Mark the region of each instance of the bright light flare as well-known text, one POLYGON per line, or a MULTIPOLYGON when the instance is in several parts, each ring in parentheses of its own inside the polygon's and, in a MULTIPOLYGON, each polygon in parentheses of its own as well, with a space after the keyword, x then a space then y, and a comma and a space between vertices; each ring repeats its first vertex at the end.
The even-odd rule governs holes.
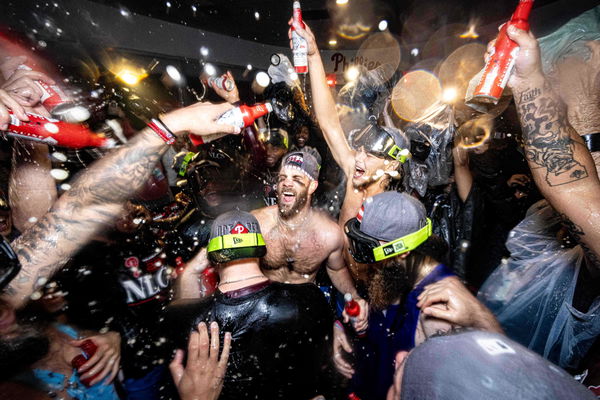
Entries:
POLYGON ((330 41, 328 42, 330 46, 336 46, 337 44, 337 40, 335 39, 330 39, 332 40, 328 40, 330 41))
POLYGON ((209 52, 209 49, 207 47, 203 46, 200 49, 200 54, 204 57, 208 56, 209 52))
POLYGON ((207 75, 212 76, 216 75, 216 69, 212 64, 208 63, 204 65, 204 71, 207 75))
POLYGON ((479 35, 475 30, 475 26, 474 25, 470 25, 467 31, 459 35, 459 38, 466 39, 476 39, 480 36, 479 35))
POLYGON ((359 77, 360 73, 359 69, 356 67, 354 66, 350 66, 346 71, 344 75, 347 81, 350 82, 354 82, 359 77))
POLYGON ((117 78, 126 84, 132 86, 138 84, 143 78, 147 77, 147 73, 143 72, 137 72, 130 69, 123 69, 118 73, 116 75, 117 78))
POLYGON ((260 87, 265 88, 270 84, 270 78, 268 74, 262 71, 261 71, 256 74, 255 80, 260 87))
POLYGON ((339 5, 346 5, 348 2, 348 0, 336 0, 336 4, 339 5))
POLYGON ((171 79, 176 82, 181 82, 182 78, 181 74, 177 68, 171 65, 167 65, 169 66, 166 66, 166 72, 171 79))
POLYGON ((442 101, 445 103, 450 104, 456 101, 457 99, 458 93, 456 89, 452 87, 443 90, 442 97, 442 101))
POLYGON ((385 31, 388 27, 388 22, 385 20, 381 20, 378 25, 378 29, 381 31, 385 31))

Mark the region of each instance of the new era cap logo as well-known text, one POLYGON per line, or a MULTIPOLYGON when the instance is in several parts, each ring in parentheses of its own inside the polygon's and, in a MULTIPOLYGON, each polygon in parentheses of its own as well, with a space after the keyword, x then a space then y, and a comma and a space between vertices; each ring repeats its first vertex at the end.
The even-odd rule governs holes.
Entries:
POLYGON ((234 244, 238 244, 243 242, 243 239, 241 239, 237 237, 233 237, 233 242, 234 244))
POLYGON ((235 225, 230 232, 232 234, 240 234, 249 233, 249 230, 243 225, 239 223, 235 225))

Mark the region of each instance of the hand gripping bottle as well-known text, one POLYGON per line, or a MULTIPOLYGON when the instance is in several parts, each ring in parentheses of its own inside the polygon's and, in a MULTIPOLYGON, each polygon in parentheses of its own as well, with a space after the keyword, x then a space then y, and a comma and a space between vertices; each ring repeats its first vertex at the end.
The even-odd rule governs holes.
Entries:
MULTIPOLYGON (((73 368, 77 370, 91 358, 95 354, 97 350, 97 346, 90 340, 85 340, 80 347, 82 350, 82 354, 78 355, 71 360, 71 364, 73 368)), ((90 382, 94 380, 99 373, 91 377, 80 380, 85 386, 89 387, 91 386, 90 382)))
MULTIPOLYGON (((297 34, 293 25, 292 26, 293 63, 297 74, 306 74, 308 71, 308 46, 306 40, 298 34, 297 34)), ((299 25, 303 28, 306 28, 302 20, 302 13, 299 1, 293 1, 293 19, 294 23, 299 25)))
POLYGON ((209 77, 206 82, 210 86, 214 85, 215 87, 223 89, 229 92, 233 90, 235 87, 235 83, 230 79, 226 76, 221 76, 219 77, 209 77))
MULTIPOLYGON (((350 318, 350 320, 354 323, 356 319, 360 313, 360 305, 351 297, 353 296, 349 293, 344 294, 345 305, 344 309, 350 318)), ((366 331, 357 331, 358 337, 362 337, 366 336, 366 331)))
MULTIPOLYGON (((74 104, 71 98, 68 97, 58 85, 52 85, 40 80, 36 80, 35 83, 41 91, 42 95, 40 100, 45 109, 55 118, 68 122, 79 122, 84 121, 90 117, 90 112, 85 108, 74 104)), ((17 69, 31 71, 34 69, 29 65, 22 64, 17 69)))
POLYGON ((41 142, 51 145, 60 146, 77 149, 87 147, 113 147, 115 143, 113 139, 107 138, 102 135, 94 133, 85 126, 81 124, 73 124, 31 113, 27 113, 30 122, 25 122, 20 120, 13 115, 12 111, 9 110, 10 121, 7 129, 4 133, 10 136, 41 142))
MULTIPOLYGON (((253 124, 256 119, 273 111, 272 105, 269 103, 264 103, 260 104, 256 104, 253 106, 242 105, 226 112, 217 121, 217 123, 235 126, 242 129, 253 124)), ((216 140, 228 134, 226 133, 216 133, 218 134, 206 135, 207 136, 190 135, 190 139, 195 146, 196 146, 216 140)))
POLYGON ((482 76, 473 93, 473 99, 480 102, 496 104, 499 100, 510 76, 520 49, 518 45, 507 36, 507 28, 509 24, 525 31, 529 31, 529 24, 528 19, 534 0, 520 0, 519 4, 508 22, 501 29, 498 35, 491 55, 484 68, 482 76))

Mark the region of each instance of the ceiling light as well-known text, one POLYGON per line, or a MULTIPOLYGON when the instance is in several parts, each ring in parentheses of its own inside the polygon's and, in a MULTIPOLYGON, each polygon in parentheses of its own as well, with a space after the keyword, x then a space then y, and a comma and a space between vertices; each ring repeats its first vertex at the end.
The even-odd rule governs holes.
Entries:
POLYGON ((345 73, 345 77, 347 81, 352 82, 356 80, 360 74, 360 72, 357 67, 353 66, 347 69, 345 73))
POLYGON ((166 66, 166 72, 172 80, 176 82, 180 82, 182 79, 182 77, 180 73, 177 68, 171 65, 167 65, 169 66, 166 66))
POLYGON ((344 5, 348 3, 348 0, 336 0, 336 4, 339 5, 344 5))
POLYGON ((329 45, 331 46, 335 46, 337 45, 337 41, 336 39, 333 39, 329 40, 329 45))
POLYGON ((206 47, 202 46, 200 49, 200 54, 205 57, 208 56, 209 53, 209 49, 206 47))
POLYGON ((451 87, 444 89, 444 90, 442 94, 442 101, 446 103, 452 103, 456 100, 458 93, 456 89, 451 87))
POLYGON ((204 70, 207 75, 212 76, 216 75, 216 69, 212 64, 208 63, 204 66, 204 70))
POLYGON ((379 23, 378 28, 380 31, 384 31, 386 30, 388 26, 388 22, 385 20, 381 20, 379 23))
POLYGON ((261 71, 257 73, 255 79, 259 86, 266 88, 270 83, 270 78, 268 74, 262 71, 261 71))

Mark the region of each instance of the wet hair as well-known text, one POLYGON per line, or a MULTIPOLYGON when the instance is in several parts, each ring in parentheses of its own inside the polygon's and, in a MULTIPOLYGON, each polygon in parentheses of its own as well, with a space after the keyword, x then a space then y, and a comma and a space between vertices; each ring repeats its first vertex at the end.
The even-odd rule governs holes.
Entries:
POLYGON ((418 279, 420 266, 428 262, 441 262, 445 259, 448 247, 444 239, 436 235, 431 235, 425 242, 415 249, 410 252, 406 258, 395 257, 384 261, 373 269, 368 289, 370 305, 376 310, 380 310, 384 309, 398 299, 402 302, 415 285, 418 279))

